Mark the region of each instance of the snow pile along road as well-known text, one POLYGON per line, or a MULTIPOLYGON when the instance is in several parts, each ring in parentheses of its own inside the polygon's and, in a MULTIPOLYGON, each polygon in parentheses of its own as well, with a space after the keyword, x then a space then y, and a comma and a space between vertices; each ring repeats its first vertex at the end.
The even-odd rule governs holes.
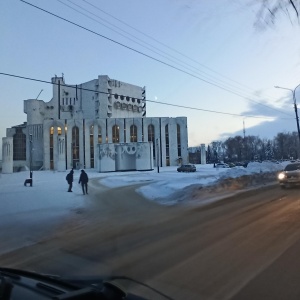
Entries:
MULTIPOLYGON (((200 184, 187 187, 182 191, 170 196, 169 200, 176 198, 178 202, 187 202, 197 204, 205 204, 219 200, 222 198, 230 196, 247 189, 258 188, 270 184, 276 184, 278 173, 283 170, 286 165, 291 162, 286 162, 279 164, 268 162, 259 163, 254 161, 253 163, 249 163, 247 168, 241 167, 236 167, 228 169, 220 174, 219 178, 210 184, 202 185, 200 184)), ((163 202, 167 202, 166 198, 163 202)))
POLYGON ((234 191, 248 187, 271 182, 275 182, 277 173, 283 169, 286 164, 278 164, 270 162, 259 163, 255 162, 249 163, 247 168, 242 167, 226 168, 214 168, 212 164, 202 165, 196 165, 197 172, 193 173, 179 173, 176 171, 177 167, 165 167, 161 168, 159 173, 155 170, 147 172, 125 172, 101 174, 100 183, 111 188, 139 184, 135 190, 146 198, 166 205, 176 204, 177 202, 182 201, 182 197, 194 189, 201 189, 205 188, 220 192, 234 191))
POLYGON ((225 173, 221 175, 219 180, 216 184, 226 189, 236 190, 259 185, 264 185, 271 182, 275 182, 277 178, 278 173, 283 170, 284 166, 283 164, 278 164, 270 162, 263 162, 261 163, 255 162, 249 163, 247 168, 234 168, 229 172, 225 173))

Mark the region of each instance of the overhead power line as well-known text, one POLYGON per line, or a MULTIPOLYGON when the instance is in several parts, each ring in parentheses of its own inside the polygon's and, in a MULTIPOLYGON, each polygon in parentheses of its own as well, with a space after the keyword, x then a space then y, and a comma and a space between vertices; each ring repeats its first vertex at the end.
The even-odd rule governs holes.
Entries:
MULTIPOLYGON (((226 112, 211 110, 204 109, 200 108, 186 106, 182 105, 172 104, 155 100, 152 100, 140 98, 135 98, 138 100, 159 104, 175 107, 206 112, 220 114, 238 117, 245 117, 250 118, 265 119, 265 120, 277 118, 278 119, 284 119, 289 120, 293 118, 286 118, 268 117, 249 115, 245 115, 237 114, 226 112)), ((114 94, 97 90, 89 89, 77 86, 78 85, 71 85, 54 83, 49 81, 27 77, 22 76, 18 75, 1 72, 0 71, 0 75, 2 75, 16 78, 28 80, 38 82, 54 85, 60 85, 60 87, 65 87, 77 89, 85 91, 88 91, 112 96, 116 94, 114 94)), ((129 95, 123 95, 125 97, 129 95)))
MULTIPOLYGON (((92 12, 77 4, 70 0, 64 0, 79 8, 80 10, 77 9, 68 4, 65 3, 61 0, 56 0, 65 6, 88 18, 88 19, 92 20, 101 25, 133 42, 154 53, 159 55, 164 58, 180 66, 185 68, 185 69, 200 75, 205 79, 209 80, 217 84, 224 86, 224 84, 232 88, 240 90, 240 92, 245 93, 249 93, 236 85, 229 83, 222 79, 216 77, 184 61, 149 43, 141 39, 110 22, 102 18, 93 12, 92 12), (94 17, 92 17, 82 12, 84 11, 90 14, 94 17), (103 21, 100 22, 94 18, 95 17, 99 19, 103 21), (114 28, 109 27, 113 26, 114 28), (106 25, 109 24, 110 26, 106 25)), ((225 76, 219 75, 223 78, 225 76)), ((251 90, 252 94, 254 92, 251 90)))
MULTIPOLYGON (((228 77, 216 71, 200 62, 177 50, 164 43, 133 26, 129 24, 109 13, 105 11, 101 8, 100 7, 93 4, 86 0, 81 0, 92 7, 97 10, 116 20, 126 26, 130 28, 155 42, 184 57, 194 63, 208 70, 213 73, 237 84, 247 89, 253 93, 253 89, 228 77)), ((209 74, 205 72, 201 70, 202 73, 209 74)), ((68 0, 66 1, 73 2, 69 0, 68 0)))
POLYGON ((89 32, 105 39, 118 45, 128 49, 148 58, 155 61, 188 75, 200 80, 206 83, 211 85, 228 92, 242 98, 260 105, 265 107, 287 115, 291 116, 290 114, 270 106, 264 104, 244 96, 225 87, 219 85, 208 80, 202 78, 196 75, 184 70, 180 68, 163 61, 152 56, 142 52, 124 44, 112 39, 92 30, 58 15, 32 4, 23 0, 19 0, 22 2, 35 8, 55 17, 73 25, 89 32))

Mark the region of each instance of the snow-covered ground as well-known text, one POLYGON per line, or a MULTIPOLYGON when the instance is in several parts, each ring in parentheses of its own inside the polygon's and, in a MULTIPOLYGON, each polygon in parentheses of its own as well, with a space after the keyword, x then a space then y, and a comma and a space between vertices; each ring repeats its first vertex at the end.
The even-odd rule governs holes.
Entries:
POLYGON ((163 198, 167 198, 175 192, 196 184, 203 186, 212 185, 221 180, 228 178, 238 178, 245 175, 249 175, 272 172, 278 172, 282 170, 288 162, 277 164, 270 162, 264 162, 262 163, 254 162, 249 164, 247 168, 242 167, 226 168, 214 168, 212 164, 202 165, 196 165, 196 172, 192 173, 179 173, 176 171, 177 167, 168 167, 160 168, 159 173, 155 170, 148 172, 112 173, 102 174, 98 177, 105 177, 100 179, 100 183, 111 188, 143 183, 145 184, 135 190, 142 195, 147 199, 157 201, 166 204, 174 204, 174 200, 168 200, 173 203, 167 203, 163 198))
MULTIPOLYGON (((81 187, 78 183, 80 172, 76 170, 74 175, 73 192, 67 193, 68 186, 65 179, 67 172, 39 171, 33 172, 33 187, 24 187, 24 180, 30 176, 28 171, 10 174, 0 174, 0 237, 2 241, 10 241, 0 244, 0 254, 16 248, 34 243, 44 237, 50 232, 56 232, 67 217, 72 213, 79 213, 86 205, 90 196, 82 195, 81 187)), ((170 167, 160 168, 159 174, 156 170, 141 172, 127 172, 99 173, 94 170, 86 170, 90 178, 96 179, 103 185, 109 188, 136 185, 136 191, 148 199, 164 205, 176 204, 179 198, 173 194, 193 185, 204 186, 217 186, 218 182, 232 177, 234 182, 243 176, 283 170, 284 165, 271 163, 252 163, 247 168, 239 167, 228 169, 217 169, 210 165, 197 165, 197 173, 180 173, 176 171, 177 167, 170 167)), ((206 204, 209 199, 200 199, 197 195, 195 204, 206 204)), ((201 192, 201 197, 206 194, 201 192)))
MULTIPOLYGON (((177 167, 161 167, 158 174, 157 169, 151 171, 139 172, 138 171, 128 172, 99 173, 94 170, 86 170, 90 178, 99 178, 99 182, 104 185, 111 188, 141 184, 143 184, 135 189, 146 198, 154 201, 159 199, 168 197, 175 192, 192 185, 198 184, 203 186, 208 185, 212 185, 221 179, 230 178, 237 178, 246 175, 269 172, 274 172, 282 170, 287 163, 277 164, 269 162, 262 163, 250 163, 247 168, 242 167, 226 168, 213 168, 213 165, 196 165, 197 171, 193 173, 180 173, 176 171, 177 167)), ((66 193, 67 185, 65 178, 67 172, 39 171, 33 173, 33 177, 34 181, 33 188, 25 188, 23 184, 25 179, 28 178, 29 172, 25 171, 23 172, 8 174, 0 174, 0 217, 11 212, 15 213, 25 211, 29 205, 34 210, 47 207, 50 209, 49 213, 57 208, 60 211, 68 210, 72 208, 80 207, 82 203, 81 187, 77 183, 80 171, 75 171, 73 193, 66 193), (19 201, 17 206, 13 203, 16 199, 19 201)))

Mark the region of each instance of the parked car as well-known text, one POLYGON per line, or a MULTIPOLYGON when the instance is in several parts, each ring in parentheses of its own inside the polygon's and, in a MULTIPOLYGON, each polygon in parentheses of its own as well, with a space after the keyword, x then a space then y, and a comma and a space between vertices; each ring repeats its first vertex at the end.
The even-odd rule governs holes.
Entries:
POLYGON ((298 162, 294 163, 292 163, 288 164, 282 172, 278 174, 278 178, 281 188, 285 188, 290 186, 299 185, 300 185, 300 163, 298 162))
POLYGON ((245 168, 247 167, 248 163, 247 161, 243 162, 236 162, 235 165, 237 166, 241 166, 245 168))
POLYGON ((177 168, 177 171, 180 172, 196 172, 196 166, 192 164, 185 164, 187 165, 183 165, 177 168))
POLYGON ((234 163, 230 162, 229 161, 228 165, 231 169, 232 168, 236 166, 234 163))
POLYGON ((230 168, 230 166, 228 164, 224 163, 218 163, 214 166, 217 168, 230 168))

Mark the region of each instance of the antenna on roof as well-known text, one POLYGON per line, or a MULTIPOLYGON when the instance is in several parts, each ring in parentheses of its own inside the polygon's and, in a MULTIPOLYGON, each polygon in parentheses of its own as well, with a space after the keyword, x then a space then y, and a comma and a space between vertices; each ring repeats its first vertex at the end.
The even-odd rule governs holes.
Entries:
POLYGON ((43 89, 42 88, 40 92, 36 98, 36 101, 42 92, 43 90, 43 89))

